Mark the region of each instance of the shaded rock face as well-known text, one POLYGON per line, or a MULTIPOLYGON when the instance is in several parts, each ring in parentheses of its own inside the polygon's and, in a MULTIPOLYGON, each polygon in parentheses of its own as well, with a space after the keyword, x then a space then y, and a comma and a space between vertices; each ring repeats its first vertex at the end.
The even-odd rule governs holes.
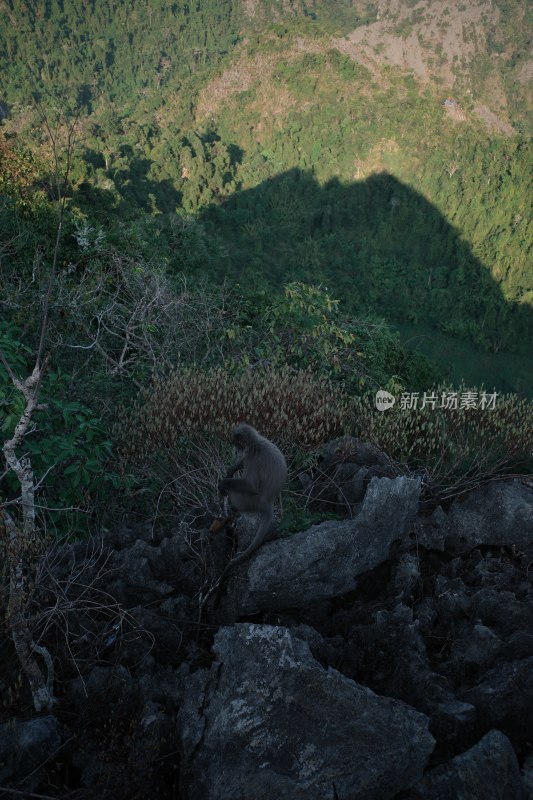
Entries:
POLYGON ((485 673, 481 681, 463 693, 464 699, 476 706, 478 718, 484 727, 497 727, 512 734, 515 741, 527 742, 531 740, 533 713, 533 657, 514 661, 510 663, 502 663, 485 673))
MULTIPOLYGON (((26 791, 31 791, 38 786, 43 777, 42 765, 46 764, 47 758, 59 748, 62 743, 62 738, 61 728, 56 718, 52 714, 25 721, 14 721, 0 725, 0 785, 9 786, 12 779, 16 779, 18 785, 26 791)), ((19 790, 19 795, 25 792, 19 790)))
POLYGON ((196 673, 189 681, 185 702, 178 717, 178 726, 185 762, 180 785, 185 796, 203 799, 231 800, 242 797, 266 800, 275 797, 291 800, 316 800, 337 795, 345 800, 386 800, 412 784, 423 771, 434 743, 428 731, 428 719, 402 703, 378 696, 332 669, 326 671, 312 658, 308 645, 282 627, 245 624, 224 628, 215 636, 214 648, 217 660, 210 669, 196 673))
POLYGON ((357 584, 357 576, 373 568, 387 559, 392 541, 402 539, 410 529, 417 511, 420 484, 418 480, 400 477, 394 479, 372 478, 359 512, 354 519, 324 522, 289 538, 264 545, 253 560, 243 565, 230 584, 229 608, 237 615, 256 613, 260 610, 277 610, 293 607, 300 607, 319 600, 338 596, 354 590, 357 584), (242 577, 247 574, 248 586, 244 584, 242 577))
MULTIPOLYGON (((526 754, 531 735, 530 720, 533 714, 531 679, 532 674, 533 588, 530 575, 530 556, 490 550, 483 554, 475 550, 461 558, 418 548, 420 580, 410 595, 399 598, 390 592, 397 586, 397 574, 406 572, 402 556, 361 577, 357 591, 347 598, 325 606, 310 606, 298 612, 297 619, 323 634, 322 646, 310 645, 320 662, 341 669, 344 674, 382 694, 399 698, 430 716, 430 730, 437 740, 436 762, 466 749, 492 728, 498 728, 508 736, 519 753, 526 754)), ((297 616, 292 612, 279 617, 289 627, 297 616)))
POLYGON ((317 511, 353 515, 363 500, 369 484, 374 477, 394 477, 398 474, 391 460, 375 446, 353 437, 346 436, 335 440, 324 446, 319 455, 318 463, 310 472, 302 473, 299 478, 310 509, 317 511))
POLYGON ((449 535, 461 550, 471 549, 480 545, 509 546, 533 554, 533 504, 531 498, 531 489, 517 480, 493 482, 471 493, 461 502, 453 503, 448 515, 449 535))
POLYGON ((422 781, 415 788, 415 796, 421 800, 476 800, 481 797, 485 800, 526 800, 517 758, 509 739, 499 731, 493 730, 484 736, 479 743, 464 753, 451 760, 449 763, 428 772, 422 781))

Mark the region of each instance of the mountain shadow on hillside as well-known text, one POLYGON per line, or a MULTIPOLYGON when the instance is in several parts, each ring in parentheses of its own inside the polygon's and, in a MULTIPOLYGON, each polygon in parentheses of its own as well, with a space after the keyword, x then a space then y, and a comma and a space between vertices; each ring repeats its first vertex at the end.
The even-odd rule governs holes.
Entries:
POLYGON ((250 288, 279 286, 293 280, 303 280, 327 285, 332 295, 342 300, 345 308, 356 313, 378 313, 393 321, 404 321, 412 325, 429 325, 448 335, 468 341, 473 346, 490 353, 506 352, 526 355, 533 350, 533 311, 530 307, 507 301, 487 268, 474 255, 470 246, 427 198, 388 173, 375 174, 360 182, 344 183, 335 178, 321 186, 310 172, 292 169, 264 182, 254 188, 236 192, 221 204, 209 206, 200 216, 208 232, 222 239, 228 254, 215 268, 219 277, 227 276, 250 288))
MULTIPOLYGON (((357 315, 378 314, 400 329, 413 346, 435 359, 454 382, 460 377, 470 383, 533 395, 533 367, 529 357, 533 347, 533 311, 528 305, 507 301, 488 268, 475 257, 469 244, 426 197, 388 173, 374 174, 363 180, 346 184, 335 177, 321 186, 311 172, 295 168, 270 178, 250 189, 237 191, 196 212, 209 241, 223 246, 210 248, 209 259, 192 259, 195 269, 206 270, 213 279, 236 281, 249 291, 277 289, 290 281, 299 280, 327 286, 332 296, 341 300, 344 310, 357 315)), ((172 214, 182 206, 182 194, 167 180, 158 182, 149 177, 150 161, 132 156, 132 161, 114 172, 115 195, 86 183, 78 187, 77 202, 106 214, 128 214, 136 207, 152 213, 172 214)), ((104 168, 102 155, 86 150, 85 159, 95 170, 104 168)))

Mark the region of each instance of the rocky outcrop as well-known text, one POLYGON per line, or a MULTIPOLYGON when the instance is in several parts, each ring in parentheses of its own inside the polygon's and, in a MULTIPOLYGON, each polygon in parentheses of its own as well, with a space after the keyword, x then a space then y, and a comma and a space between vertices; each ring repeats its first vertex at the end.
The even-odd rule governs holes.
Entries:
MULTIPOLYGON (((327 521, 282 540, 267 543, 230 578, 221 609, 213 608, 208 592, 227 562, 231 542, 187 521, 162 535, 140 527, 111 532, 91 547, 81 543, 60 546, 53 567, 62 592, 62 630, 68 629, 70 649, 56 650, 59 702, 52 715, 11 721, 0 727, 0 786, 51 797, 65 780, 71 789, 106 800, 138 797, 223 798, 323 798, 344 800, 403 797, 409 800, 478 800, 533 800, 533 761, 530 753, 533 706, 533 590, 528 527, 533 491, 517 481, 501 481, 425 516, 419 511, 419 480, 364 474, 362 499, 351 508, 351 518, 327 521)), ((348 438, 325 450, 321 464, 327 474, 351 480, 363 470, 386 469, 379 453, 348 438)), ((241 550, 254 533, 244 517, 238 530, 241 550)), ((47 609, 52 609, 56 583, 42 589, 47 609)))
POLYGON ((308 645, 284 627, 244 624, 221 629, 215 638, 216 661, 210 669, 198 672, 189 679, 185 701, 177 719, 184 760, 180 786, 185 796, 205 800, 233 800, 240 796, 258 800, 320 800, 337 795, 345 800, 386 800, 412 785, 422 773, 435 743, 428 731, 428 718, 400 702, 378 696, 332 669, 324 670, 311 655, 308 645))
POLYGON ((265 544, 250 562, 244 564, 231 580, 228 606, 236 616, 260 611, 299 607, 324 599, 336 597, 354 590, 357 584, 357 576, 372 569, 387 559, 391 544, 405 536, 410 529, 417 511, 420 485, 419 480, 402 477, 394 479, 372 478, 359 512, 354 518, 342 521, 327 521, 288 538, 265 544))

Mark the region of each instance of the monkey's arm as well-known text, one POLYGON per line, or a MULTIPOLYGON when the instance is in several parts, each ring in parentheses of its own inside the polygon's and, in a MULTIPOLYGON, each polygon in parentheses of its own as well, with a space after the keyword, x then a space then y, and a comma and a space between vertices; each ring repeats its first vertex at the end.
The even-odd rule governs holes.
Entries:
POLYGON ((244 462, 244 456, 243 456, 234 464, 228 468, 226 475, 226 479, 233 477, 234 473, 242 469, 244 462))

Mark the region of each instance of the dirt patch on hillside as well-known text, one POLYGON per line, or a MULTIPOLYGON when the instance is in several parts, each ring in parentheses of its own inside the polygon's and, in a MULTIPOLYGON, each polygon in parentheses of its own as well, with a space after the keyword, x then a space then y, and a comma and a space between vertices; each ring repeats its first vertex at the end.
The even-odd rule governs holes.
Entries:
POLYGON ((262 54, 252 58, 243 56, 234 64, 228 68, 218 77, 209 82, 200 93, 196 110, 196 120, 200 121, 214 114, 231 97, 249 89, 266 74, 270 74, 276 61, 275 55, 269 56, 262 54))
POLYGON ((197 107, 197 118, 205 117, 214 112, 229 96, 248 90, 254 82, 255 77, 251 62, 245 65, 239 64, 226 69, 220 77, 213 80, 202 92, 199 99, 197 107))
POLYGON ((463 110, 457 104, 452 106, 444 106, 444 109, 448 117, 455 122, 463 122, 467 120, 467 116, 463 110))
POLYGON ((523 84, 526 84, 533 80, 533 58, 525 63, 520 69, 517 75, 518 80, 523 84))
POLYGON ((286 116, 290 109, 297 106, 300 111, 305 108, 306 104, 304 104, 293 95, 284 87, 277 87, 274 93, 270 85, 265 83, 258 88, 257 95, 253 102, 249 106, 249 111, 256 112, 259 116, 259 120, 255 128, 255 133, 260 134, 263 130, 271 131, 272 129, 283 130, 286 116))
POLYGON ((260 0, 242 0, 243 9, 245 14, 253 19, 256 16, 260 2, 260 0))
POLYGON ((474 110, 477 115, 485 122, 489 130, 497 132, 507 136, 513 136, 516 132, 515 130, 511 125, 500 118, 486 106, 477 106, 474 110))
MULTIPOLYGON (((222 105, 228 102, 230 98, 255 86, 269 83, 267 94, 261 93, 272 113, 280 113, 274 109, 280 105, 287 107, 294 104, 287 99, 292 96, 288 91, 277 86, 273 89, 270 79, 273 71, 281 59, 290 62, 300 58, 304 53, 321 53, 327 51, 330 42, 298 37, 291 48, 279 55, 275 54, 260 54, 253 56, 243 53, 233 65, 229 67, 218 77, 209 82, 200 93, 196 111, 196 120, 201 121, 216 113, 222 105)), ((263 116, 264 107, 260 104, 260 110, 263 116)))
POLYGON ((370 25, 356 29, 347 38, 334 40, 335 47, 368 67, 385 64, 413 72, 419 80, 426 81, 436 77, 442 79, 448 87, 454 84, 455 77, 454 72, 469 64, 475 54, 486 47, 486 25, 497 22, 500 12, 486 0, 455 5, 443 0, 424 0, 409 8, 397 0, 381 0, 378 4, 378 20, 370 25))

